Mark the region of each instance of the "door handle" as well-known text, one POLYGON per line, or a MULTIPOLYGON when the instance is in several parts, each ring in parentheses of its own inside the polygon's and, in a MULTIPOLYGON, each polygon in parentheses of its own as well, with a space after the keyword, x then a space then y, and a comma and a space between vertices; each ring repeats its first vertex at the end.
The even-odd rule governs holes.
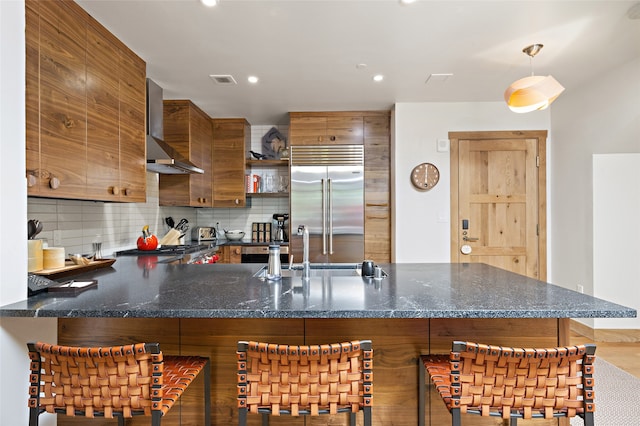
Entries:
POLYGON ((322 253, 324 255, 328 254, 327 253, 327 204, 326 206, 327 198, 325 183, 325 178, 321 179, 322 191, 322 247, 323 245, 322 253))
POLYGON ((332 181, 330 178, 327 180, 328 190, 328 196, 329 210, 328 214, 329 218, 329 254, 333 256, 333 204, 332 185, 332 181))
POLYGON ((469 237, 465 235, 464 237, 463 235, 463 240, 469 242, 478 241, 479 239, 480 238, 470 237, 469 237))

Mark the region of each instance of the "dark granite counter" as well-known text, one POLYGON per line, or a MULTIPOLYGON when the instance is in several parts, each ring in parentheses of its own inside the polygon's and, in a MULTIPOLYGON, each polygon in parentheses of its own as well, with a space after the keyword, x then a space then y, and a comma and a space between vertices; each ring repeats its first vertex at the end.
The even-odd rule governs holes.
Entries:
POLYGON ((203 318, 614 318, 636 317, 637 311, 629 308, 482 264, 395 264, 381 265, 389 276, 382 280, 338 277, 314 278, 305 286, 299 278, 284 278, 276 285, 252 276, 264 265, 256 264, 215 264, 203 265, 154 263, 147 257, 119 257, 113 266, 73 277, 77 280, 92 278, 98 280, 98 287, 72 296, 64 296, 54 293, 42 293, 16 303, 0 307, 0 317, 26 317, 203 318))

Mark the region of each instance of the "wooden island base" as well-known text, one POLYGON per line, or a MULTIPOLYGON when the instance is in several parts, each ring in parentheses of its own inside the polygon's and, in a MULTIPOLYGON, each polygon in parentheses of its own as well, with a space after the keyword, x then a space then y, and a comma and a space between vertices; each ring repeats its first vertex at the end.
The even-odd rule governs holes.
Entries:
MULTIPOLYGON (((257 340, 289 344, 333 343, 355 339, 371 339, 374 347, 374 396, 373 425, 417 425, 418 368, 417 361, 420 354, 449 352, 453 340, 477 341, 499 345, 536 346, 549 347, 567 343, 568 319, 281 319, 201 319, 155 318, 60 318, 58 324, 58 343, 66 345, 110 345, 137 342, 159 342, 164 353, 170 354, 210 356, 212 364, 211 392, 212 398, 212 425, 237 425, 236 392, 236 366, 235 349, 237 340, 257 340)), ((162 425, 202 425, 201 384, 196 383, 183 396, 180 410, 172 409, 163 421, 162 425)), ((450 415, 433 389, 430 393, 432 402, 427 402, 427 425, 438 426, 450 424, 450 415)), ((464 425, 503 425, 500 419, 465 416, 464 425)), ((271 425, 305 425, 304 419, 286 416, 271 418, 271 425)), ((87 424, 86 419, 58 416, 58 425, 87 424)), ((518 425, 558 425, 557 421, 520 421, 518 425)), ((308 420, 307 425, 327 425, 326 416, 308 420)), ((147 425, 149 418, 135 418, 126 425, 147 425)), ((114 420, 94 419, 90 425, 114 425, 114 420)), ((348 425, 348 416, 331 420, 331 425, 348 425)), ((251 426, 260 424, 259 416, 249 416, 251 426)), ((357 422, 363 422, 360 414, 357 422)))

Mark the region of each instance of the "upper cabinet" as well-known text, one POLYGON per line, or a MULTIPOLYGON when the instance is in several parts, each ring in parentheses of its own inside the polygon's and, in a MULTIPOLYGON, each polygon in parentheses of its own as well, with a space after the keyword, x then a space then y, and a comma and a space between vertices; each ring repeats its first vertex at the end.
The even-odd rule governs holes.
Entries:
POLYGON ((360 112, 290 112, 289 140, 290 146, 300 145, 364 144, 364 113, 360 112))
POLYGON ((247 207, 247 201, 245 187, 246 158, 251 146, 251 136, 250 125, 246 119, 240 118, 232 118, 230 119, 213 119, 213 154, 212 158, 213 166, 213 207, 247 207))
POLYGON ((144 202, 146 198, 145 119, 145 63, 96 21, 73 2, 42 2, 27 0, 25 4, 26 20, 25 36, 26 46, 26 168, 29 196, 112 201, 144 202))
POLYGON ((201 174, 159 174, 159 205, 167 206, 212 207, 212 152, 213 136, 212 123, 210 117, 189 100, 165 100, 163 110, 164 140, 180 154, 200 168, 205 172, 201 174))

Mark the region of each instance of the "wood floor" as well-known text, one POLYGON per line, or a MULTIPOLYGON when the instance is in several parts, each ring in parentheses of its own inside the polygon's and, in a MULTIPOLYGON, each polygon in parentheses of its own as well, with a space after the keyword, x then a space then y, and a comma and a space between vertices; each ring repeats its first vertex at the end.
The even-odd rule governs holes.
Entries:
POLYGON ((574 331, 571 332, 571 344, 595 343, 597 347, 596 352, 596 356, 603 359, 640 379, 640 342, 595 342, 589 338, 581 335, 574 331))

